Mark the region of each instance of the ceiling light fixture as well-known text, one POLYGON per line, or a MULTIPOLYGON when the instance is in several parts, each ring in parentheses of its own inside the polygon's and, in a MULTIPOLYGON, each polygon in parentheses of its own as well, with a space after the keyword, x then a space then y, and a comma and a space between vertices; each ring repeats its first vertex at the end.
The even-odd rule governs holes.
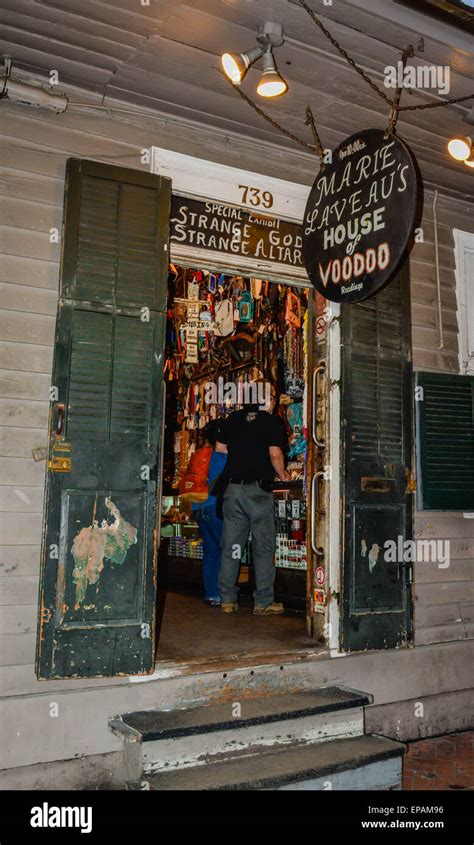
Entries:
POLYGON ((288 86, 286 82, 280 75, 277 70, 275 60, 271 48, 263 55, 263 73, 257 88, 257 93, 263 97, 274 97, 282 95, 288 90, 288 86))
POLYGON ((224 71, 233 84, 240 85, 250 66, 263 57, 263 74, 256 91, 262 96, 267 98, 281 95, 288 90, 288 85, 278 72, 273 54, 273 49, 284 44, 282 25, 267 21, 260 28, 257 38, 259 45, 244 53, 224 53, 221 60, 224 71))
POLYGON ((472 139, 471 137, 456 136, 449 141, 448 146, 448 150, 450 154, 455 160, 466 163, 474 162, 474 149, 472 139))
POLYGON ((226 53, 222 54, 222 64, 224 71, 228 77, 234 84, 239 85, 245 76, 249 67, 262 56, 264 52, 263 48, 259 46, 254 48, 247 52, 238 54, 226 53))

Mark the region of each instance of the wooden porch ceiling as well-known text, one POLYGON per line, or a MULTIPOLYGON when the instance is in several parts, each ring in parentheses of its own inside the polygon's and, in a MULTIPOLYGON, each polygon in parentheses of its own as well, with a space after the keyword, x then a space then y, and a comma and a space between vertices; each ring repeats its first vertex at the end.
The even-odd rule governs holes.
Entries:
MULTIPOLYGON (((303 122, 307 103, 313 108, 324 146, 333 147, 356 130, 372 126, 385 127, 389 108, 344 61, 295 0, 150 0, 150 6, 142 6, 140 0, 0 0, 0 53, 11 56, 15 67, 47 80, 50 69, 58 70, 60 82, 96 93, 107 103, 114 100, 203 123, 218 132, 228 132, 294 149, 294 145, 253 112, 218 71, 223 50, 244 50, 254 45, 258 26, 267 19, 282 23, 287 41, 276 52, 278 67, 289 83, 289 94, 272 103, 259 102, 279 122, 311 142, 311 135, 303 122)), ((392 0, 333 0, 333 6, 325 6, 322 0, 309 0, 312 7, 344 47, 382 88, 384 67, 397 63, 403 47, 424 37, 424 53, 417 50, 413 63, 451 66, 451 98, 474 92, 474 38, 469 33, 417 13, 392 0)), ((469 196, 474 194, 473 171, 448 159, 445 143, 454 132, 469 134, 473 129, 463 119, 474 106, 474 101, 459 106, 401 114, 398 133, 414 147, 426 182, 469 196)), ((408 105, 438 99, 438 94, 432 91, 404 95, 402 104, 408 105)), ((250 70, 242 88, 253 98, 260 72, 258 65, 250 70)))

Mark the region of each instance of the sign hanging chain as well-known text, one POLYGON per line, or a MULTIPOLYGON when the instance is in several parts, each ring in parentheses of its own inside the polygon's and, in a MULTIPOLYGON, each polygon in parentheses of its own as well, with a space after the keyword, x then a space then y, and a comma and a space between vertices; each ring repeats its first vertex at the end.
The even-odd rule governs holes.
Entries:
POLYGON ((305 125, 310 125, 312 130, 313 135, 315 142, 315 146, 320 159, 320 166, 321 170, 324 170, 326 166, 325 164, 324 157, 325 151, 320 138, 311 108, 307 105, 306 114, 306 118, 305 125))
POLYGON ((297 143, 313 152, 318 152, 317 147, 310 144, 303 139, 300 138, 288 130, 268 115, 249 97, 243 92, 239 86, 231 82, 230 83, 232 86, 242 98, 244 100, 262 117, 276 129, 297 143))
MULTIPOLYGON (((387 139, 389 135, 395 133, 399 115, 401 95, 402 95, 403 88, 400 84, 396 90, 392 104, 391 111, 387 128, 385 132, 384 138, 387 139)), ((408 58, 413 58, 414 54, 414 49, 413 45, 408 45, 403 51, 401 59, 404 73, 408 58)))
POLYGON ((377 94, 389 104, 391 104, 390 99, 364 71, 356 63, 347 52, 332 35, 305 0, 298 0, 298 4, 306 11, 313 21, 320 29, 341 55, 348 63, 365 81, 377 94))
POLYGON ((471 94, 460 97, 442 101, 443 102, 437 102, 422 104, 411 106, 404 106, 400 107, 399 111, 410 111, 427 109, 443 107, 444 106, 448 106, 466 101, 474 98, 474 94, 471 94))

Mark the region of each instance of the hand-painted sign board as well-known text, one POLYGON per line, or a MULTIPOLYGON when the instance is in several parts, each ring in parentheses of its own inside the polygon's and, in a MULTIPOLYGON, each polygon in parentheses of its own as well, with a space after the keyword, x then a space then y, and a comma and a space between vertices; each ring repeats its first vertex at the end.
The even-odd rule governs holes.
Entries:
POLYGON ((274 262, 283 265, 299 268, 304 268, 302 249, 302 233, 301 226, 260 212, 252 212, 242 208, 217 202, 196 200, 175 195, 172 198, 170 244, 185 245, 200 249, 274 262))
POLYGON ((345 140, 333 153, 332 163, 319 173, 311 191, 306 208, 303 229, 303 251, 305 266, 312 284, 325 298, 335 302, 354 303, 371 297, 379 291, 393 278, 405 257, 407 248, 414 231, 417 210, 418 180, 416 163, 406 144, 393 134, 385 138, 383 130, 369 129, 358 133, 345 140))

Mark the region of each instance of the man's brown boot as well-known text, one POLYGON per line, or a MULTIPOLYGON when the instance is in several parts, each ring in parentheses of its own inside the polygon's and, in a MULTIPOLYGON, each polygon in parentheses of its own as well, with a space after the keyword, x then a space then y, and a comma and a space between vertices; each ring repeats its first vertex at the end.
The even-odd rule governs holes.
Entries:
POLYGON ((236 602, 234 603, 221 603, 221 611, 225 613, 230 613, 237 612, 238 610, 238 603, 236 602))
POLYGON ((272 602, 270 605, 264 606, 255 606, 253 612, 254 615, 275 615, 284 613, 284 605, 281 603, 272 602))

